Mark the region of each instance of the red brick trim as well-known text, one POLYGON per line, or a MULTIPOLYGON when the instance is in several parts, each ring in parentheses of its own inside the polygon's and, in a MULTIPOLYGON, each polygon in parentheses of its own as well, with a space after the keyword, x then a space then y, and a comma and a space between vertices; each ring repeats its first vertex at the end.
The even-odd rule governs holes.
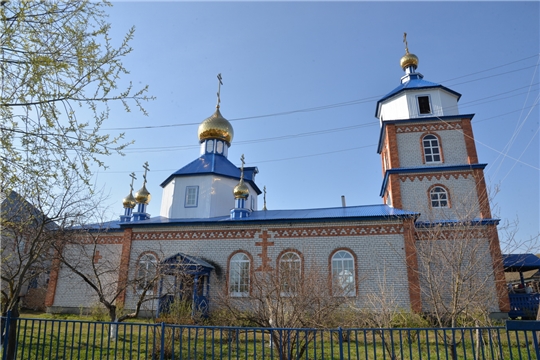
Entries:
POLYGON ((427 190, 427 194, 428 202, 430 209, 432 208, 431 199, 431 192, 433 188, 437 187, 441 187, 445 189, 447 196, 447 200, 448 206, 445 208, 450 208, 452 207, 450 190, 444 185, 439 183, 438 183, 431 185, 427 190))
POLYGON ((226 289, 226 293, 230 295, 229 281, 230 277, 230 270, 231 266, 230 265, 232 257, 240 253, 245 254, 248 258, 250 263, 249 272, 250 279, 249 280, 249 296, 253 295, 252 294, 252 282, 254 279, 255 272, 254 271, 254 262, 253 258, 251 254, 243 250, 237 250, 232 253, 229 256, 227 260, 227 270, 225 282, 226 289))
POLYGON ((437 181, 443 179, 449 180, 450 178, 459 179, 459 177, 463 177, 465 179, 474 174, 469 170, 465 171, 461 171, 441 173, 426 173, 406 175, 398 175, 401 182, 405 182, 406 180, 410 180, 411 182, 416 180, 423 181, 425 177, 430 182, 434 177, 437 181))
POLYGON ((462 119, 461 122, 462 132, 463 132, 466 149, 468 157, 468 164, 478 164, 478 158, 475 145, 473 132, 471 123, 471 119, 462 119))
MULTIPOLYGON (((54 304, 55 296, 58 280, 60 268, 60 263, 61 265, 60 258, 61 254, 59 254, 57 250, 52 261, 47 290, 44 303, 45 307, 52 307, 54 304)), ((62 247, 60 251, 63 251, 63 247, 62 247)))
POLYGON ((130 258, 132 241, 133 237, 133 233, 132 228, 128 228, 124 230, 122 246, 118 279, 118 288, 120 291, 116 301, 117 306, 122 306, 125 304, 125 300, 127 287, 129 270, 130 258))
POLYGON ((480 213, 480 218, 491 218, 491 212, 489 203, 489 199, 486 185, 483 170, 481 169, 473 169, 473 175, 476 183, 476 187, 479 205, 480 213))
POLYGON ((444 163, 444 156, 441 138, 438 134, 430 131, 426 132, 425 132, 420 136, 419 141, 421 153, 422 161, 423 164, 426 164, 425 157, 425 152, 423 143, 424 137, 428 135, 432 135, 436 137, 438 142, 439 153, 441 160, 440 162, 432 162, 429 164, 433 164, 444 163))
POLYGON ((340 247, 342 248, 337 248, 333 250, 330 254, 328 258, 328 278, 330 293, 332 296, 333 284, 332 261, 335 254, 340 251, 345 251, 351 254, 353 258, 354 264, 354 270, 355 292, 355 296, 358 296, 359 283, 358 274, 358 262, 357 257, 355 253, 352 249, 344 247, 340 247))
POLYGON ((403 179, 402 181, 400 176, 397 174, 391 174, 390 173, 389 178, 388 192, 391 199, 392 206, 395 208, 402 209, 403 207, 401 195, 400 179, 403 183, 403 179))
POLYGON ((497 229, 495 225, 488 225, 488 235, 490 254, 492 259, 495 282, 499 308, 501 312, 506 312, 510 311, 510 305, 508 293, 506 286, 506 279, 505 279, 503 263, 497 229))
POLYGON ((415 235, 414 219, 406 219, 404 222, 404 227, 405 229, 404 236, 405 258, 407 270, 408 286, 411 310, 419 314, 422 310, 421 291, 418 270, 418 264, 416 246, 414 233, 415 235))
POLYGON ((388 151, 389 159, 389 168, 400 168, 399 156, 398 145, 396 133, 396 125, 392 124, 388 124, 386 127, 386 132, 387 136, 386 139, 386 143, 388 151))

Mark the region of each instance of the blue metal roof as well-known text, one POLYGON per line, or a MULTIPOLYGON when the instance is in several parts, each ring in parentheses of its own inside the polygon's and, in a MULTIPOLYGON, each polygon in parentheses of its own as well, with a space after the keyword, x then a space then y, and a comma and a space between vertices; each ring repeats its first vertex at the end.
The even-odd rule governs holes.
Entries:
POLYGON ((435 122, 439 121, 444 123, 448 121, 455 120, 459 120, 464 118, 468 119, 472 119, 475 114, 463 114, 459 115, 455 115, 437 116, 416 118, 404 119, 388 120, 384 120, 380 129, 379 139, 377 149, 378 154, 382 153, 383 140, 384 132, 385 134, 386 125, 391 124, 405 124, 412 123, 431 122, 435 122))
POLYGON ((507 254, 503 256, 504 272, 522 272, 531 270, 540 269, 540 258, 533 254, 507 254))
POLYGON ((381 204, 379 205, 373 205, 346 207, 311 209, 304 209, 255 211, 251 212, 249 217, 238 220, 232 220, 229 216, 225 216, 210 218, 199 218, 195 219, 191 218, 173 219, 162 217, 157 217, 141 221, 122 223, 121 227, 167 225, 182 225, 228 223, 238 223, 242 222, 253 223, 278 222, 308 222, 325 220, 329 221, 350 220, 367 220, 412 217, 417 217, 420 213, 393 208, 387 205, 381 204))
POLYGON ((461 94, 457 92, 439 84, 423 80, 423 75, 419 73, 413 73, 409 75, 409 81, 404 82, 387 94, 377 102, 376 111, 375 116, 378 117, 379 108, 381 103, 386 100, 392 97, 401 92, 408 90, 418 90, 430 88, 440 88, 457 96, 459 101, 461 94))
POLYGON ((409 167, 411 168, 398 168, 390 169, 386 170, 382 185, 381 187, 380 196, 383 197, 385 192, 390 174, 404 174, 433 172, 454 171, 466 170, 479 169, 484 169, 488 164, 465 164, 463 165, 457 165, 435 166, 409 167))
MULTIPOLYGON (((160 186, 164 187, 175 177, 199 175, 204 174, 214 174, 240 180, 241 170, 233 164, 223 155, 211 153, 213 154, 205 154, 185 166, 169 176, 160 186)), ((253 177, 258 171, 256 167, 246 167, 244 170, 244 180, 249 183, 258 194, 262 193, 253 180, 253 177)))

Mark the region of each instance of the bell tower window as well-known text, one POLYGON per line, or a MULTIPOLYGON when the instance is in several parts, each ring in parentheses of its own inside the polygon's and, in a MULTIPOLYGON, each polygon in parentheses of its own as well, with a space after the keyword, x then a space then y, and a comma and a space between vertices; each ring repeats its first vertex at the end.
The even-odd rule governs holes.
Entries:
POLYGON ((440 147, 439 140, 435 135, 430 134, 423 137, 422 141, 422 145, 424 154, 424 159, 425 163, 441 163, 441 151, 440 147))
POLYGON ((431 114, 431 111, 430 100, 429 96, 418 96, 417 99, 418 103, 419 113, 420 114, 422 115, 431 114))
POLYGON ((434 186, 430 191, 430 195, 431 207, 434 208, 448 208, 449 206, 449 202, 448 193, 446 189, 444 187, 440 186, 434 186))

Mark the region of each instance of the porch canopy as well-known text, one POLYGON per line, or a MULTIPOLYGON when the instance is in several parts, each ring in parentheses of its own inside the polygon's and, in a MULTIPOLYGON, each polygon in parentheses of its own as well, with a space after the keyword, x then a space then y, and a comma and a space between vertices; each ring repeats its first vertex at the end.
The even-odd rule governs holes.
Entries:
POLYGON ((507 254, 503 256, 503 264, 505 272, 524 272, 526 271, 540 269, 540 258, 533 254, 507 254))

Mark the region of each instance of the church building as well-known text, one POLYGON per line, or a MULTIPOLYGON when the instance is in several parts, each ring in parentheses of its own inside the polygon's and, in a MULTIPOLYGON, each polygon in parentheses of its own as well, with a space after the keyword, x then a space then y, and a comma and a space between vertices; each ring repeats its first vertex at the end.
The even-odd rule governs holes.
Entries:
MULTIPOLYGON (((457 241, 455 235, 471 238, 485 250, 477 255, 482 258, 476 265, 483 278, 484 296, 490 311, 509 311, 497 229, 498 219, 492 218, 484 174, 486 165, 478 161, 471 122, 474 114, 459 114, 458 103, 461 95, 445 86, 427 81, 417 70, 419 59, 406 48, 406 54, 401 58, 402 76, 399 85, 376 103, 375 115, 380 121, 380 132, 377 151, 381 157, 383 174, 380 191, 381 204, 328 208, 281 210, 266 209, 265 195, 256 182, 258 167, 244 167, 244 156, 240 169, 228 159, 228 150, 234 143, 234 129, 221 112, 219 97, 215 112, 201 123, 198 129, 200 153, 196 159, 162 180, 162 200, 158 216, 150 217, 148 213, 151 197, 146 188, 147 163, 142 188, 133 195, 133 180, 129 194, 123 201, 124 212, 118 221, 93 226, 99 230, 99 241, 83 243, 95 267, 100 264, 115 264, 106 276, 114 288, 121 289, 115 300, 117 305, 133 309, 142 290, 156 298, 145 305, 147 310, 154 313, 164 309, 180 286, 173 278, 174 286, 166 285, 162 278, 177 276, 170 269, 180 264, 191 281, 189 295, 194 307, 204 311, 212 308, 217 285, 222 283, 229 297, 249 297, 252 291, 252 280, 257 273, 271 272, 287 266, 298 270, 301 276, 307 265, 316 267, 329 279, 328 286, 362 307, 368 306, 365 295, 379 292, 382 273, 387 287, 391 288, 400 309, 417 312, 430 311, 430 287, 421 253, 433 242, 457 241), (160 281, 155 280, 155 268, 163 268, 160 281), (142 281, 133 286, 124 286, 136 278, 142 281)), ((45 304, 51 312, 78 312, 81 307, 91 308, 97 301, 97 294, 65 266, 56 261, 52 269, 45 304)), ((74 257, 81 256, 81 249, 67 244, 64 251, 74 257)))

